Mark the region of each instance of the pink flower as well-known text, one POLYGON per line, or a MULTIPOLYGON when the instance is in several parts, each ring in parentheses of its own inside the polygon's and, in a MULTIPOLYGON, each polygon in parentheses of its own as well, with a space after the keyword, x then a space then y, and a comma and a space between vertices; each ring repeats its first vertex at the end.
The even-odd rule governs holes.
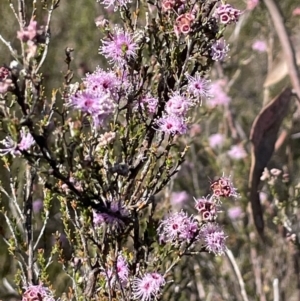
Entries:
POLYGON ((110 285, 111 286, 118 282, 118 278, 120 282, 124 287, 127 283, 129 275, 129 269, 127 261, 124 257, 123 255, 119 254, 116 262, 113 267, 108 269, 107 272, 103 272, 102 274, 104 274, 107 281, 109 281, 110 285), (118 277, 116 275, 116 271, 118 276, 118 277))
POLYGON ((211 48, 211 52, 212 60, 219 61, 223 61, 227 55, 227 54, 229 51, 229 47, 226 43, 224 39, 219 39, 221 40, 218 40, 213 44, 211 48))
POLYGON ((70 97, 69 104, 69 106, 71 106, 83 112, 88 113, 92 115, 96 114, 97 116, 102 102, 109 98, 110 94, 98 93, 93 92, 88 90, 84 90, 78 92, 70 97))
POLYGON ((136 53, 138 46, 134 41, 132 34, 126 32, 122 29, 115 25, 114 31, 114 35, 112 35, 108 41, 102 41, 103 46, 100 48, 99 52, 105 56, 109 61, 110 63, 115 64, 121 66, 127 63, 130 59, 136 58, 136 53))
POLYGON ((221 255, 225 253, 226 247, 225 243, 226 237, 224 232, 218 224, 214 223, 209 223, 204 225, 201 229, 200 234, 201 238, 204 240, 205 246, 208 252, 212 252, 216 255, 221 255))
POLYGON ((231 148, 227 153, 230 158, 235 160, 239 160, 244 158, 248 155, 247 154, 242 145, 235 145, 231 147, 231 148))
POLYGON ((165 281, 163 277, 158 273, 148 273, 141 277, 142 278, 137 277, 133 279, 132 286, 132 291, 133 299, 137 299, 141 301, 149 301, 157 296, 162 286, 165 285, 165 281))
POLYGON ((207 105, 212 108, 216 107, 217 106, 223 105, 225 106, 229 104, 231 100, 231 98, 226 94, 224 90, 224 86, 226 85, 226 82, 222 80, 220 80, 213 82, 211 85, 211 90, 213 94, 213 96, 206 101, 207 105))
POLYGON ((83 81, 85 85, 86 90, 89 90, 94 93, 98 92, 99 94, 103 93, 105 94, 110 93, 111 97, 112 95, 116 101, 118 97, 117 92, 119 91, 122 84, 121 80, 117 77, 115 73, 111 71, 105 71, 98 67, 97 67, 95 71, 91 74, 87 74, 83 81))
POLYGON ((24 151, 29 149, 35 142, 35 141, 31 134, 30 133, 26 133, 25 130, 22 129, 21 132, 21 141, 18 143, 17 148, 19 150, 24 151))
POLYGON ((204 197, 197 199, 195 199, 195 207, 198 212, 199 213, 202 220, 207 221, 212 221, 216 219, 217 215, 218 212, 216 203, 212 199, 208 199, 204 197))
POLYGON ((176 3, 176 1, 174 0, 162 0, 162 11, 165 12, 169 11, 173 9, 176 3))
POLYGON ((247 0, 247 10, 252 10, 259 4, 259 0, 247 0))
POLYGON ((213 196, 217 198, 222 197, 228 198, 229 197, 234 197, 234 198, 238 197, 237 189, 234 187, 230 177, 227 177, 223 176, 218 179, 212 182, 210 186, 210 187, 213 192, 213 196))
POLYGON ((293 16, 299 16, 300 14, 300 7, 298 7, 294 9, 292 13, 293 16))
POLYGON ((141 98, 141 99, 136 106, 138 109, 139 107, 143 110, 147 110, 150 113, 155 113, 159 102, 157 98, 153 97, 152 96, 148 94, 147 96, 141 98))
POLYGON ((158 130, 164 132, 164 133, 173 135, 178 134, 185 134, 187 131, 187 126, 185 121, 183 117, 179 117, 172 115, 167 115, 163 116, 157 120, 156 121, 156 125, 158 126, 158 130))
POLYGON ((94 127, 98 127, 104 123, 108 117, 112 115, 115 109, 116 105, 112 98, 110 93, 106 93, 99 91, 93 91, 89 90, 80 91, 70 97, 68 105, 73 107, 85 113, 88 113, 93 119, 94 127))
POLYGON ((221 4, 216 10, 214 14, 214 16, 218 17, 220 21, 220 23, 228 25, 228 24, 235 23, 238 21, 240 15, 242 14, 240 10, 234 8, 229 4, 221 4))
POLYGON ((181 117, 185 115, 191 104, 189 100, 178 93, 174 93, 172 97, 170 98, 166 104, 165 109, 165 110, 168 114, 169 115, 173 115, 179 117, 181 117))
POLYGON ((175 33, 178 37, 181 33, 183 34, 187 34, 190 32, 191 28, 191 26, 195 18, 195 16, 191 13, 186 13, 177 17, 174 28, 175 33))
POLYGON ((22 296, 22 301, 35 301, 39 300, 48 301, 55 301, 55 300, 52 294, 48 288, 44 287, 41 285, 29 285, 26 289, 22 296))
POLYGON ((197 240, 199 229, 198 224, 192 216, 188 216, 185 212, 181 211, 180 212, 172 213, 168 217, 161 221, 160 225, 157 230, 161 241, 166 243, 168 242, 172 243, 183 242, 188 242, 197 240))
POLYGON ((115 12, 116 11, 120 8, 125 7, 126 7, 127 4, 132 2, 130 1, 132 0, 97 0, 97 2, 99 2, 105 5, 105 8, 109 10, 113 8, 115 12))
POLYGON ((173 192, 171 193, 170 202, 173 205, 182 204, 186 202, 189 198, 189 194, 185 191, 182 191, 178 192, 173 192))
POLYGON ((236 220, 242 217, 243 216, 243 212, 241 208, 242 207, 237 206, 235 207, 233 207, 229 209, 227 213, 230 219, 232 220, 236 220))
POLYGON ((261 40, 256 40, 252 45, 252 49, 259 52, 266 52, 267 50, 267 45, 265 41, 261 40))
POLYGON ((27 45, 32 47, 33 44, 44 43, 45 41, 45 29, 43 26, 39 26, 35 20, 31 19, 30 22, 27 27, 25 27, 20 31, 17 32, 17 38, 21 40, 23 42, 27 42, 27 45))
POLYGON ((223 135, 219 133, 215 133, 217 134, 212 134, 212 135, 208 137, 208 141, 211 148, 215 149, 216 148, 221 148, 223 146, 225 139, 224 135, 223 135))
POLYGON ((19 151, 25 151, 29 150, 31 146, 36 142, 30 133, 26 133, 24 129, 22 129, 20 133, 21 139, 19 143, 17 144, 11 137, 7 136, 4 140, 0 141, 0 143, 4 145, 5 147, 4 149, 0 149, 0 155, 5 155, 10 153, 13 156, 19 155, 22 153, 19 151))
POLYGON ((31 18, 29 25, 22 30, 17 32, 17 38, 24 42, 31 41, 36 37, 37 33, 38 25, 37 26, 37 21, 35 21, 32 19, 31 18))
POLYGON ((201 77, 198 73, 193 77, 188 74, 186 74, 186 76, 188 79, 188 84, 187 88, 188 92, 192 94, 195 97, 199 98, 206 97, 210 97, 210 93, 211 89, 210 84, 210 80, 207 80, 201 77))

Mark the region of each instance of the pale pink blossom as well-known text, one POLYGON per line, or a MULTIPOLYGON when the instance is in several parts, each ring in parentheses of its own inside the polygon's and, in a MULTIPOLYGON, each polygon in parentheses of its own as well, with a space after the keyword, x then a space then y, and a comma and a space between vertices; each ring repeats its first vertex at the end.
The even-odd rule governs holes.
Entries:
POLYGON ((235 145, 231 147, 231 148, 227 153, 230 158, 235 160, 239 160, 244 158, 248 155, 247 154, 245 150, 242 145, 235 145))
POLYGON ((212 135, 208 137, 208 141, 211 148, 215 149, 217 148, 221 148, 223 145, 225 141, 225 139, 224 135, 223 135, 219 133, 215 133, 217 134, 212 134, 212 135))
POLYGON ((148 273, 140 277, 135 277, 132 282, 132 298, 135 300, 145 301, 156 300, 156 296, 159 294, 161 287, 165 285, 165 280, 163 276, 158 273, 148 273))
POLYGON ((236 220, 242 217, 243 217, 243 212, 241 207, 240 206, 236 206, 231 208, 227 211, 228 217, 232 220, 236 220))
POLYGON ((169 11, 173 9, 176 3, 176 1, 174 0, 162 0, 162 11, 165 12, 169 11))
POLYGON ((213 223, 209 223, 204 225, 200 232, 200 236, 203 238, 207 251, 216 255, 223 255, 226 249, 225 240, 226 240, 226 236, 223 230, 218 224, 213 223))
POLYGON ((183 204, 187 202, 189 198, 189 194, 185 191, 180 191, 178 192, 172 192, 170 198, 170 203, 173 205, 179 205, 183 204))
POLYGON ((267 45, 265 41, 263 40, 257 40, 252 44, 252 48, 254 51, 261 52, 266 52, 267 50, 267 45))
POLYGON ((206 103, 209 107, 213 108, 217 106, 223 105, 225 106, 229 104, 231 100, 231 99, 224 90, 225 86, 228 83, 224 80, 217 80, 211 84, 211 89, 212 97, 208 99, 207 99, 206 103))
POLYGON ((298 7, 294 9, 292 13, 293 16, 299 16, 300 14, 300 7, 298 7))
POLYGON ((47 288, 41 285, 29 285, 26 289, 22 296, 22 301, 32 301, 36 300, 51 301, 55 301, 55 300, 50 290, 47 288))
POLYGON ((259 4, 259 0, 247 0, 247 10, 252 10, 259 4))

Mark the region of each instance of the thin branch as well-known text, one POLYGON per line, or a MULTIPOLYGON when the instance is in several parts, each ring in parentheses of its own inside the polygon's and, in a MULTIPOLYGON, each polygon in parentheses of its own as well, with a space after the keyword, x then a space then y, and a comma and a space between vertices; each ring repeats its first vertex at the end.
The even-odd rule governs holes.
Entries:
POLYGON ((239 285, 240 287, 241 295, 243 299, 243 301, 249 301, 245 288, 245 284, 242 277, 241 273, 234 257, 231 251, 232 250, 227 249, 225 252, 227 256, 227 257, 231 264, 238 280, 239 285))
POLYGON ((9 0, 9 5, 14 15, 18 22, 19 24, 20 22, 20 20, 18 15, 11 0, 9 0))
MULTIPOLYGON (((7 215, 5 211, 3 214, 4 214, 5 219, 13 238, 15 246, 14 246, 16 250, 17 250, 21 260, 22 261, 22 264, 20 262, 20 264, 22 267, 23 270, 23 266, 21 265, 23 264, 26 268, 27 267, 25 259, 21 253, 21 250, 18 241, 17 237, 16 237, 14 229, 12 223, 10 219, 7 215)), ((10 246, 12 245, 3 237, 4 242, 10 246)))
POLYGON ((34 253, 33 240, 32 217, 32 197, 34 180, 35 176, 35 172, 30 168, 32 167, 27 167, 26 174, 26 181, 24 189, 25 195, 24 214, 26 218, 25 221, 24 225, 26 234, 26 240, 28 251, 27 249, 28 255, 28 270, 27 268, 28 276, 28 280, 30 284, 34 284, 35 279, 34 276, 34 263, 34 253))
POLYGON ((275 278, 273 281, 273 294, 274 298, 273 301, 278 301, 280 300, 279 295, 279 288, 278 284, 279 284, 278 278, 275 278))
MULTIPOLYGON (((19 15, 18 13, 19 18, 18 19, 21 32, 23 32, 25 24, 26 24, 25 17, 25 5, 24 0, 18 0, 18 5, 19 15)), ((23 65, 25 65, 26 61, 25 51, 24 42, 21 40, 20 39, 21 47, 22 51, 23 65)))
POLYGON ((15 60, 19 63, 20 63, 18 58, 17 55, 17 54, 12 47, 10 42, 6 41, 2 36, 3 35, 0 35, 0 39, 3 43, 4 44, 7 46, 11 54, 15 60))
POLYGON ((49 219, 49 213, 50 213, 48 209, 46 212, 46 214, 43 224, 42 229, 40 231, 39 235, 33 248, 33 251, 36 251, 38 245, 45 231, 47 223, 49 219))
POLYGON ((54 1, 53 1, 50 9, 48 13, 48 17, 47 22, 45 29, 46 38, 45 45, 45 46, 42 57, 35 71, 35 73, 37 73, 43 64, 46 58, 48 51, 48 49, 50 41, 50 29, 49 31, 50 23, 53 11, 55 9, 55 5, 54 1))

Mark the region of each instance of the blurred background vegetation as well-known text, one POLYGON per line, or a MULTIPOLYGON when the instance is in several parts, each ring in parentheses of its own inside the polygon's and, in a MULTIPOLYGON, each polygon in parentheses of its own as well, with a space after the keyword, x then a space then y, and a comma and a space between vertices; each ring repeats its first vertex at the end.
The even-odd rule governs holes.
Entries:
MULTIPOLYGON (((186 192, 188 201, 176 204, 177 208, 193 208, 193 196, 200 197, 207 194, 210 180, 225 174, 231 174, 241 196, 236 202, 224 202, 219 222, 223 225, 228 236, 227 245, 232 251, 244 281, 249 300, 267 301, 271 300, 294 301, 300 300, 299 249, 288 242, 286 238, 286 231, 279 225, 273 223, 274 214, 269 212, 274 206, 272 193, 266 189, 265 218, 268 241, 264 246, 254 234, 254 229, 248 226, 248 181, 251 162, 249 134, 254 120, 263 106, 285 86, 290 84, 288 77, 270 87, 269 96, 263 86, 267 75, 282 58, 280 54, 281 48, 274 27, 264 4, 260 3, 253 11, 246 11, 237 25, 232 25, 226 30, 225 37, 231 48, 229 56, 223 64, 216 64, 211 73, 212 79, 226 78, 227 93, 232 98, 229 111, 218 108, 210 110, 201 107, 193 122, 198 126, 197 132, 184 139, 192 144, 187 160, 174 182, 170 194, 172 207, 172 192, 186 192), (210 149, 207 138, 213 133, 223 133, 226 137, 224 147, 217 151, 210 149), (242 144, 247 153, 246 157, 240 160, 233 160, 226 155, 226 151, 235 144, 242 144), (252 45, 257 40, 265 40, 269 51, 260 53, 253 50, 252 45), (227 212, 236 207, 240 208, 241 212, 237 218, 230 217, 227 212), (279 283, 280 299, 275 299, 276 278, 279 283), (231 119, 238 134, 233 135, 230 125, 231 119)), ((51 40, 47 59, 42 69, 47 97, 51 97, 51 90, 61 87, 67 67, 65 61, 65 47, 74 48, 71 68, 74 72, 74 81, 78 81, 86 72, 94 70, 96 66, 106 67, 105 62, 98 52, 101 35, 94 22, 96 18, 102 15, 112 23, 118 23, 118 15, 104 10, 102 5, 93 0, 62 0, 59 8, 54 11, 51 26, 51 40)), ((225 257, 214 257, 210 253, 186 259, 176 270, 175 280, 166 291, 163 300, 231 300, 246 300, 242 298, 238 281, 231 262, 225 257)), ((290 179, 288 189, 293 191, 300 182, 300 140, 291 138, 300 131, 299 120, 293 118, 294 105, 281 128, 288 130, 288 137, 272 158, 269 168, 275 167, 288 172, 290 179)), ((2 36, 12 43, 13 48, 19 49, 19 43, 16 37, 18 26, 7 0, 0 2, 0 31, 2 36)), ((15 271, 11 264, 12 258, 1 243, 0 252, 0 300, 12 300, 4 281, 12 281, 15 271)), ((284 16, 285 24, 292 36, 300 36, 300 16, 294 16, 293 11, 300 3, 295 0, 286 0, 279 3, 284 16)), ((57 267, 50 271, 52 280, 58 296, 66 289, 69 280, 59 274, 61 270, 57 267)), ((9 64, 12 59, 5 45, 0 42, 0 65, 9 64)), ((62 230, 57 228, 59 218, 55 209, 49 225, 48 234, 62 230)), ((46 22, 47 15, 39 6, 36 20, 41 24, 46 22)), ((230 0, 230 4, 242 10, 246 9, 246 1, 230 0)), ((27 17, 28 23, 31 15, 31 1, 26 1, 28 4, 27 17)), ((0 177, 4 181, 5 173, 0 171, 0 177)), ((67 253, 68 245, 67 241, 63 246, 67 253)))

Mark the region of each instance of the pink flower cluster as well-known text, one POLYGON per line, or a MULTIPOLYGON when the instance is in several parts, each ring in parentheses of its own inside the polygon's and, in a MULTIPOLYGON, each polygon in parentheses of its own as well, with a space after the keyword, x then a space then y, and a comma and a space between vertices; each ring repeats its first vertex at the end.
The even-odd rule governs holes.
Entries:
POLYGON ((201 197, 203 198, 195 199, 195 207, 198 212, 200 216, 201 220, 206 221, 213 221, 217 218, 218 208, 217 210, 217 205, 214 199, 215 198, 209 198, 201 197))
POLYGON ((195 18, 194 14, 190 13, 186 13, 182 14, 176 18, 174 29, 175 34, 179 37, 181 33, 185 35, 188 34, 191 30, 191 28, 192 24, 195 19, 195 18))
POLYGON ((171 10, 176 10, 176 8, 181 6, 184 2, 185 1, 177 0, 162 0, 162 11, 164 12, 173 11, 171 10))
POLYGON ((227 198, 232 197, 236 198, 237 196, 238 198, 238 194, 235 187, 234 187, 230 177, 227 177, 223 176, 218 179, 212 182, 210 187, 213 192, 213 196, 218 199, 221 197, 227 198))
POLYGON ((188 214, 182 211, 170 214, 167 218, 161 221, 160 225, 157 230, 159 234, 159 238, 161 242, 168 243, 176 244, 184 242, 188 242, 196 241, 199 239, 198 235, 199 231, 199 227, 197 222, 192 216, 188 216, 188 214))
POLYGON ((170 243, 176 246, 181 246, 185 243, 190 244, 202 242, 206 250, 214 253, 217 255, 223 254, 226 248, 225 243, 226 236, 224 232, 221 228, 215 221, 219 212, 218 207, 220 203, 220 198, 237 197, 238 195, 234 187, 230 178, 223 176, 211 184, 212 195, 210 197, 195 199, 195 208, 197 211, 200 218, 196 219, 192 216, 190 216, 182 210, 180 212, 170 213, 169 216, 162 220, 157 230, 159 237, 159 241, 162 243, 170 243))
POLYGON ((187 131, 187 126, 185 117, 189 109, 193 106, 198 102, 204 97, 210 98, 210 81, 203 78, 197 73, 193 78, 190 74, 186 74, 188 81, 186 91, 187 89, 187 94, 176 92, 174 92, 170 98, 166 103, 165 108, 165 113, 167 113, 157 120, 156 119, 156 124, 159 130, 165 133, 174 135, 177 134, 185 134, 187 131))
POLYGON ((218 40, 212 45, 211 50, 211 56, 213 60, 218 61, 223 61, 227 55, 229 51, 229 47, 225 40, 223 39, 219 39, 221 40, 218 40))
POLYGON ((231 99, 227 94, 225 91, 225 89, 227 82, 224 80, 217 80, 211 84, 211 91, 213 94, 213 96, 212 97, 208 99, 207 103, 208 107, 213 108, 217 106, 222 106, 220 105, 226 106, 230 103, 231 99))
POLYGON ((127 88, 128 84, 125 78, 119 79, 114 72, 110 71, 105 71, 99 68, 98 68, 91 74, 87 74, 83 81, 86 88, 71 95, 70 95, 68 104, 67 105, 87 114, 92 117, 93 123, 96 128, 104 124, 108 117, 110 117, 114 112, 120 97, 121 93, 127 88))
POLYGON ((144 111, 146 111, 152 114, 154 114, 155 113, 159 102, 157 98, 154 97, 149 94, 145 95, 147 96, 142 97, 140 101, 139 100, 136 106, 134 106, 138 109, 140 108, 144 111))
POLYGON ((242 14, 240 10, 234 8, 229 4, 221 4, 216 10, 214 14, 214 16, 218 17, 220 22, 221 23, 227 25, 232 23, 236 23, 239 19, 239 16, 242 14))
POLYGON ((17 32, 17 38, 24 42, 33 41, 37 38, 39 32, 39 28, 37 22, 32 19, 31 19, 27 27, 25 27, 20 31, 17 32))
POLYGON ((27 43, 27 50, 26 48, 27 55, 27 59, 34 57, 37 51, 37 44, 40 43, 44 43, 45 41, 45 36, 44 27, 37 24, 37 21, 32 20, 31 18, 30 22, 26 28, 25 26, 22 30, 17 32, 17 38, 21 40, 22 42, 27 43))
POLYGON ((104 57, 108 59, 110 63, 115 65, 121 67, 125 64, 131 59, 135 58, 138 47, 137 43, 135 42, 132 34, 127 32, 123 29, 117 26, 114 26, 113 33, 108 36, 108 40, 102 40, 102 47, 100 47, 99 51, 104 57))
POLYGON ((187 91, 194 97, 202 100, 203 97, 208 98, 210 98, 211 95, 210 94, 211 91, 210 80, 207 80, 202 77, 201 76, 199 73, 195 73, 197 74, 193 77, 188 74, 186 74, 186 76, 188 80, 187 91))
POLYGON ((55 301, 55 300, 52 294, 48 288, 44 287, 41 285, 29 285, 26 289, 22 296, 22 301, 35 301, 39 300, 48 301, 55 301))
POLYGON ((123 289, 129 285, 130 282, 131 287, 131 299, 137 299, 143 301, 149 301, 156 298, 162 288, 166 284, 164 277, 160 273, 156 272, 150 272, 146 273, 142 276, 136 276, 130 281, 130 271, 129 264, 125 256, 120 252, 117 257, 116 263, 109 257, 109 267, 106 268, 106 270, 101 272, 101 275, 105 278, 107 286, 112 287, 116 286, 121 285, 123 289))
POLYGON ((183 134, 187 132, 187 127, 185 119, 185 115, 192 104, 191 100, 175 91, 167 102, 165 106, 165 114, 160 118, 156 120, 156 124, 159 130, 168 134, 173 134, 171 135, 179 134, 183 134))
POLYGON ((139 300, 142 301, 149 301, 156 298, 159 293, 161 289, 165 284, 166 283, 164 277, 160 274, 156 272, 152 272, 154 273, 147 273, 145 274, 141 277, 137 277, 133 279, 132 285, 132 289, 133 299, 139 300))
POLYGON ((225 240, 226 240, 226 236, 223 230, 218 224, 214 223, 207 223, 201 228, 200 235, 202 238, 207 251, 216 255, 223 255, 226 249, 225 240))
POLYGON ((100 273, 105 276, 107 282, 109 282, 109 287, 113 286, 117 283, 119 283, 123 286, 126 286, 128 282, 129 276, 129 268, 128 263, 124 256, 122 254, 118 254, 118 256, 116 264, 112 267, 107 269, 107 271, 100 273))

